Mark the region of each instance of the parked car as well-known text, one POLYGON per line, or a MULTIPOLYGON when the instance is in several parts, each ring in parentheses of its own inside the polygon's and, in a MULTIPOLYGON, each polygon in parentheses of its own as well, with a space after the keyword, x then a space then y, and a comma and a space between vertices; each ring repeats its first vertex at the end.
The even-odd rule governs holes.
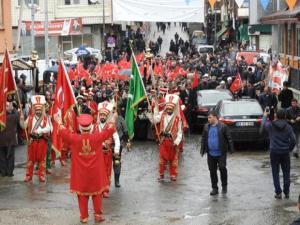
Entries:
POLYGON ((201 90, 197 92, 197 106, 195 109, 195 114, 197 127, 201 127, 207 123, 207 119, 209 110, 215 107, 220 100, 229 100, 233 99, 233 97, 230 91, 226 90, 201 90))
POLYGON ((253 99, 242 99, 237 101, 233 100, 223 100, 218 103, 215 108, 220 121, 228 126, 232 136, 234 143, 250 142, 254 142, 265 145, 267 143, 268 139, 265 131, 263 130, 262 125, 263 110, 257 100, 253 99))

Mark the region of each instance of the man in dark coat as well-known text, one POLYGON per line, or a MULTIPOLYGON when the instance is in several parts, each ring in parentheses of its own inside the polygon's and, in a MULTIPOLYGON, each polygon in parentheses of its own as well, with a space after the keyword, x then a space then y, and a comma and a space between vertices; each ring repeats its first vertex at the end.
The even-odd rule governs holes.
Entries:
POLYGON ((234 149, 233 142, 228 127, 224 124, 219 121, 216 112, 213 110, 209 112, 208 119, 208 124, 204 126, 201 142, 201 153, 202 157, 206 153, 208 153, 207 160, 210 173, 211 182, 212 186, 212 190, 209 194, 213 196, 218 194, 218 180, 217 169, 219 168, 221 176, 222 188, 222 193, 225 194, 227 193, 227 171, 226 164, 227 152, 233 153, 234 149))
POLYGON ((6 103, 7 111, 7 115, 6 126, 4 130, 0 132, 0 170, 1 174, 4 178, 4 176, 12 177, 13 175, 15 159, 15 147, 17 144, 16 138, 17 130, 17 126, 19 123, 19 115, 18 111, 14 108, 12 102, 8 102, 6 103))
POLYGON ((296 139, 292 127, 287 123, 286 118, 286 111, 283 109, 279 109, 275 115, 275 120, 270 122, 267 121, 267 115, 268 113, 265 109, 263 120, 263 127, 265 128, 269 135, 270 142, 269 146, 270 152, 270 159, 272 171, 273 181, 275 192, 275 199, 282 199, 282 191, 287 199, 289 198, 290 188, 290 163, 291 165, 290 157, 290 153, 294 148, 296 144, 296 139), (280 169, 281 168, 283 176, 283 190, 281 189, 280 180, 280 175, 279 177, 280 169))
POLYGON ((291 106, 291 101, 293 98, 293 94, 292 90, 289 89, 289 86, 287 81, 286 80, 283 84, 283 90, 279 93, 278 98, 279 101, 281 101, 281 107, 285 109, 286 109, 291 106))
POLYGON ((298 142, 300 127, 300 107, 298 106, 298 102, 296 99, 292 99, 291 104, 291 108, 290 106, 287 110, 287 117, 288 121, 292 127, 295 134, 296 141, 296 145, 294 149, 293 148, 293 153, 294 157, 299 158, 298 149, 298 142))

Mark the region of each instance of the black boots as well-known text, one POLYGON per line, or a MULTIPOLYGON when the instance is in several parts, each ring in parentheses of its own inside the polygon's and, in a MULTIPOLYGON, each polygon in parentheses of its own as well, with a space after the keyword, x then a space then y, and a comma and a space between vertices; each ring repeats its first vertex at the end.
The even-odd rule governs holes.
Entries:
POLYGON ((121 186, 119 181, 120 175, 121 174, 115 174, 114 177, 115 182, 115 186, 116 188, 120 188, 121 186))
POLYGON ((218 189, 212 189, 212 191, 210 193, 211 196, 214 196, 219 194, 218 189))

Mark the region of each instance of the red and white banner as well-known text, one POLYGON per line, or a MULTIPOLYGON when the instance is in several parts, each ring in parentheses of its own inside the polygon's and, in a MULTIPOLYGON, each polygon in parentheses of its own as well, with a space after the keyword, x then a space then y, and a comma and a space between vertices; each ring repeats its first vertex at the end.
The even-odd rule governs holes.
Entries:
POLYGON ((270 65, 269 74, 269 85, 272 89, 272 93, 273 92, 277 93, 279 90, 283 88, 283 83, 284 81, 288 81, 289 77, 289 74, 286 68, 285 69, 279 61, 275 66, 270 65))
MULTIPOLYGON (((82 34, 83 31, 82 18, 71 18, 73 19, 57 20, 49 21, 48 24, 48 32, 49 36, 60 36, 77 35, 82 34)), ((21 35, 23 36, 27 36, 31 35, 32 30, 31 27, 31 21, 23 21, 21 27, 21 35)), ((36 21, 34 25, 35 35, 38 36, 44 36, 45 34, 45 29, 44 22, 38 21, 36 21)))

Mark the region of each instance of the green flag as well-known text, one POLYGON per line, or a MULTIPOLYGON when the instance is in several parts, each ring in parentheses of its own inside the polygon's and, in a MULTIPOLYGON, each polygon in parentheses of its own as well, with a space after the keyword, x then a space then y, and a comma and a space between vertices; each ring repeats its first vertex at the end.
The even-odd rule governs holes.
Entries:
POLYGON ((130 139, 132 139, 134 135, 134 122, 137 114, 138 104, 145 99, 146 99, 146 96, 141 78, 139 74, 139 69, 136 62, 135 56, 133 55, 131 70, 132 70, 132 74, 130 80, 129 90, 128 94, 126 110, 125 119, 128 130, 128 134, 130 139))

